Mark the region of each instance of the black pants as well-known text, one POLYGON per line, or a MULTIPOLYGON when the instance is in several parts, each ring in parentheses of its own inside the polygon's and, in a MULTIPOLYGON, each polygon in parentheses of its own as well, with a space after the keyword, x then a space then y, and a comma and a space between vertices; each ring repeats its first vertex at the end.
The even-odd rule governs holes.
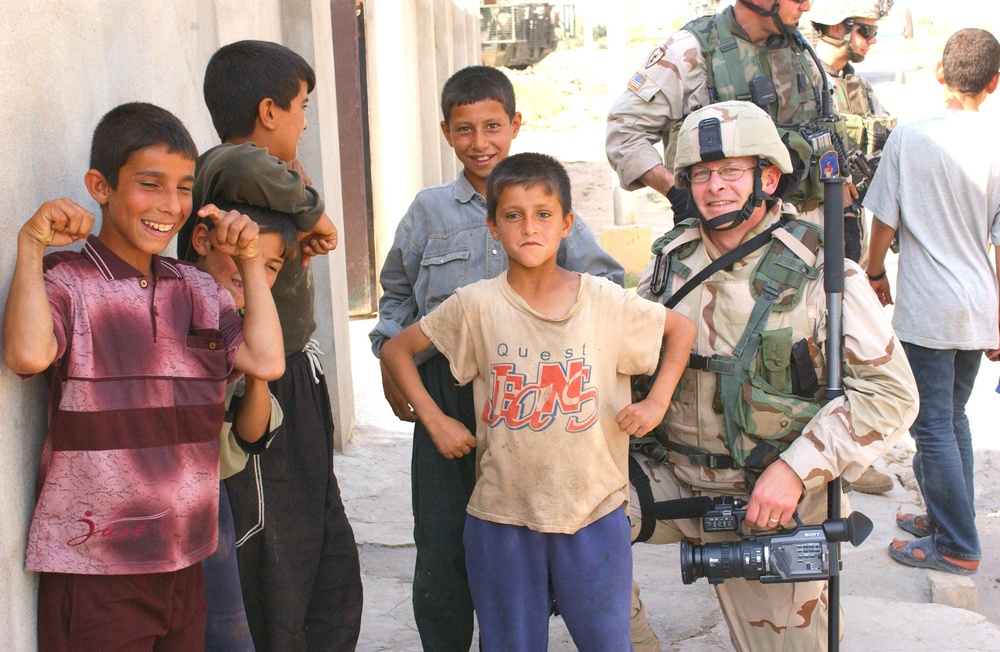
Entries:
MULTIPOLYGON (((444 458, 437 450, 424 427, 418 422, 414 429, 411 475, 415 541, 417 553, 413 584, 413 600, 414 614, 424 650, 435 652, 470 651, 473 631, 473 605, 467 577, 463 536, 467 505, 475 483, 475 453, 451 460, 444 458)), ((444 356, 438 354, 419 368, 421 378, 428 392, 445 414, 459 420, 474 434, 476 430, 476 418, 471 384, 458 388, 444 356)))
POLYGON ((315 384, 306 353, 297 353, 287 357, 285 376, 269 385, 284 411, 283 432, 278 433, 267 451, 250 459, 245 470, 227 481, 236 529, 238 560, 247 618, 257 652, 291 652, 301 650, 354 651, 359 634, 362 610, 362 590, 358 552, 352 530, 345 513, 333 467, 333 423, 325 379, 315 384))

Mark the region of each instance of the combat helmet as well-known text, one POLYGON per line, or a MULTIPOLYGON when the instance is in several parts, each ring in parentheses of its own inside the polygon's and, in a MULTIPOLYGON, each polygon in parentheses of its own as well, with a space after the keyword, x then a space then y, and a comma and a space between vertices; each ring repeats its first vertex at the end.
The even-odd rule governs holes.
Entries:
MULTIPOLYGON (((878 21, 885 17, 894 5, 894 0, 821 0, 817 5, 811 8, 808 15, 816 32, 820 34, 820 39, 836 47, 840 47, 849 42, 855 18, 864 18, 878 21), (838 25, 845 22, 846 30, 844 37, 840 39, 835 39, 827 35, 822 27, 838 25)), ((865 57, 855 52, 848 44, 848 55, 851 63, 860 63, 865 57)))
POLYGON ((713 104, 700 109, 687 116, 677 136, 673 169, 676 187, 683 188, 688 186, 687 172, 693 164, 730 158, 751 156, 756 158, 753 192, 740 210, 730 212, 708 220, 702 217, 702 221, 706 228, 719 231, 729 230, 746 221, 758 206, 775 198, 762 189, 762 173, 771 164, 776 165, 782 174, 782 184, 778 188, 786 193, 789 189, 787 183, 795 184, 794 168, 789 153, 769 115, 762 109, 750 102, 734 100, 713 104))

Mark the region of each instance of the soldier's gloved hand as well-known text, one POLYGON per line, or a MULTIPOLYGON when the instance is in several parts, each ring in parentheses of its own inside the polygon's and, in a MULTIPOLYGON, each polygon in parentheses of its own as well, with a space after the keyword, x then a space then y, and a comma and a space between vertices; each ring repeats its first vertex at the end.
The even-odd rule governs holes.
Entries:
POLYGON ((689 189, 682 189, 675 186, 668 191, 666 195, 671 204, 672 209, 674 216, 674 223, 675 225, 682 220, 690 218, 697 218, 699 214, 695 206, 689 189))

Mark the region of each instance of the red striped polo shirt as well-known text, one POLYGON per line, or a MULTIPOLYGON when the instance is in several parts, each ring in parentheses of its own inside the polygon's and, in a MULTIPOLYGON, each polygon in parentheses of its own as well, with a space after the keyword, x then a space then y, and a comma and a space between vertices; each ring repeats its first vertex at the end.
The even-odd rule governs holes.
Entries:
POLYGON ((28 538, 26 570, 104 575, 174 571, 194 564, 212 552, 216 547, 219 469, 218 442, 226 383, 240 376, 234 369, 236 350, 243 341, 242 323, 229 293, 205 273, 170 258, 153 256, 151 277, 145 275, 123 261, 92 235, 82 250, 58 252, 45 256, 45 280, 58 347, 57 358, 46 372, 49 382, 49 425, 37 484, 38 498, 28 538))

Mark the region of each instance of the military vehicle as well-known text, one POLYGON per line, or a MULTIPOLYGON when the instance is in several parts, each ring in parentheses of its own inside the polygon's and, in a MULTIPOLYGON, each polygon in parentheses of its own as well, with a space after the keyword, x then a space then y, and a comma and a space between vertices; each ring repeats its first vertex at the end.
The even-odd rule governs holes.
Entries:
POLYGON ((522 70, 539 62, 556 48, 560 38, 575 33, 575 13, 573 5, 557 5, 545 2, 507 1, 503 0, 484 0, 481 9, 481 45, 484 65, 522 70))

